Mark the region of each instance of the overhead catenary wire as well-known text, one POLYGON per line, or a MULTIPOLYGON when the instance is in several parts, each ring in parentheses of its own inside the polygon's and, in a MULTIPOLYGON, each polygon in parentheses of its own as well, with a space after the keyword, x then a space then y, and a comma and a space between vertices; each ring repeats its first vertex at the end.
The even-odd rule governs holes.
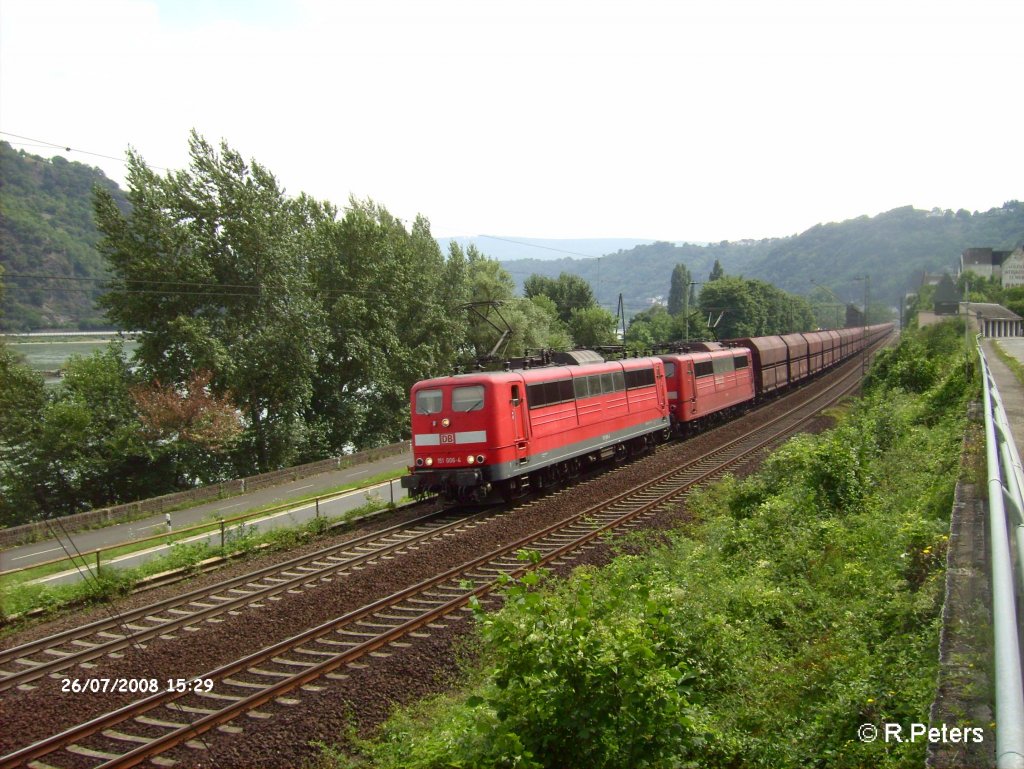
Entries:
MULTIPOLYGON (((179 281, 155 278, 151 279, 107 277, 62 276, 34 273, 22 273, 2 272, 0 276, 6 293, 14 290, 71 293, 93 293, 104 290, 114 291, 120 294, 174 296, 245 298, 266 298, 277 286, 269 283, 257 284, 224 283, 189 281, 179 281), (40 280, 106 284, 89 287, 57 286, 29 286, 7 282, 13 280, 40 280), (134 288, 121 286, 133 286, 138 284, 145 287, 134 288)), ((345 289, 323 290, 310 285, 318 296, 331 299, 347 296, 380 296, 380 289, 345 289)))
MULTIPOLYGON (((34 143, 32 146, 56 149, 69 153, 75 153, 97 157, 123 163, 128 163, 123 157, 119 157, 97 152, 75 148, 65 143, 57 143, 42 139, 26 136, 5 131, 0 131, 0 135, 12 137, 34 143)), ((151 168, 166 172, 169 169, 158 166, 146 164, 151 168)))

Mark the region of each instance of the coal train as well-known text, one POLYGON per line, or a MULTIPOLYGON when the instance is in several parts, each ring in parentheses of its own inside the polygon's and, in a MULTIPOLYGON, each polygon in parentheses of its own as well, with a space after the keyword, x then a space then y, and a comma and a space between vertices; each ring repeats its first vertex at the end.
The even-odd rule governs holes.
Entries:
POLYGON ((507 499, 572 478, 592 463, 642 454, 673 435, 681 436, 755 402, 798 384, 856 355, 893 331, 893 323, 863 327, 689 344, 674 353, 610 361, 589 350, 555 354, 548 365, 495 372, 470 373, 419 381, 411 390, 413 464, 400 482, 412 494, 437 493, 450 500, 478 503, 495 494, 507 499))

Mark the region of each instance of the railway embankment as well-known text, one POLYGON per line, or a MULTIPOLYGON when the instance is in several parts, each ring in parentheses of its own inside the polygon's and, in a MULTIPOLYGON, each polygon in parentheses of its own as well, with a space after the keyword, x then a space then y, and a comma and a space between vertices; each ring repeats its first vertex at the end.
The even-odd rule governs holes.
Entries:
MULTIPOLYGON (((377 739, 357 746, 377 766, 431 765, 431 758, 470 765, 499 765, 514 758, 523 766, 579 765, 824 766, 918 767, 926 763, 930 728, 961 757, 966 743, 988 746, 995 740, 986 710, 933 711, 943 643, 966 671, 981 670, 960 686, 983 700, 986 695, 984 650, 975 663, 963 656, 985 645, 984 618, 975 618, 974 633, 950 643, 942 628, 952 578, 979 554, 977 521, 956 516, 967 507, 957 487, 977 480, 963 453, 967 406, 975 388, 975 370, 962 348, 963 331, 953 327, 908 335, 897 349, 880 354, 860 400, 849 407, 831 432, 791 440, 750 477, 723 482, 687 503, 687 523, 652 547, 539 589, 517 584, 500 614, 480 616, 481 660, 466 690, 401 711, 387 723, 377 739)), ((968 593, 966 609, 979 609, 968 593)))

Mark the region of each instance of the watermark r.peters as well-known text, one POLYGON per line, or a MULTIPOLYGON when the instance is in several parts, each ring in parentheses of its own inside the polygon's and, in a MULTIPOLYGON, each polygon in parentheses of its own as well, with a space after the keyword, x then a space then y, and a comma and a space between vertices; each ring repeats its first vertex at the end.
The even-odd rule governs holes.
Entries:
POLYGON ((917 723, 911 724, 907 727, 894 723, 883 723, 879 725, 864 723, 857 729, 857 737, 861 742, 870 743, 880 740, 886 743, 925 742, 932 744, 975 744, 984 742, 984 730, 980 727, 950 727, 944 724, 939 727, 930 727, 926 724, 917 723))

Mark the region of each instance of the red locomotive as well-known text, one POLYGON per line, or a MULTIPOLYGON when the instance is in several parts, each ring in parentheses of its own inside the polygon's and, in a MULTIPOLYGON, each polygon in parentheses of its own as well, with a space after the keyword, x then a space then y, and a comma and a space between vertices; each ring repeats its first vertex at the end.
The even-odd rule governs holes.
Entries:
POLYGON ((606 361, 593 352, 577 351, 557 355, 551 365, 494 372, 464 374, 421 381, 411 389, 413 465, 401 484, 413 494, 435 492, 455 501, 479 501, 496 492, 509 499, 576 475, 588 463, 643 453, 674 431, 682 433, 808 378, 856 354, 892 331, 892 323, 868 327, 687 345, 682 352, 653 357, 606 361))
POLYGON ((742 347, 728 348, 716 342, 687 344, 685 352, 659 356, 664 360, 674 427, 676 431, 686 433, 688 428, 702 426, 708 421, 728 414, 735 406, 754 401, 754 377, 750 350, 742 347))
POLYGON ((427 380, 416 384, 411 392, 414 466, 401 483, 413 493, 438 492, 449 498, 464 500, 483 499, 492 489, 511 499, 531 487, 538 488, 575 474, 589 461, 641 452, 653 446, 670 425, 663 362, 656 357, 604 362, 596 354, 564 353, 563 365, 501 372, 484 372, 427 380))

